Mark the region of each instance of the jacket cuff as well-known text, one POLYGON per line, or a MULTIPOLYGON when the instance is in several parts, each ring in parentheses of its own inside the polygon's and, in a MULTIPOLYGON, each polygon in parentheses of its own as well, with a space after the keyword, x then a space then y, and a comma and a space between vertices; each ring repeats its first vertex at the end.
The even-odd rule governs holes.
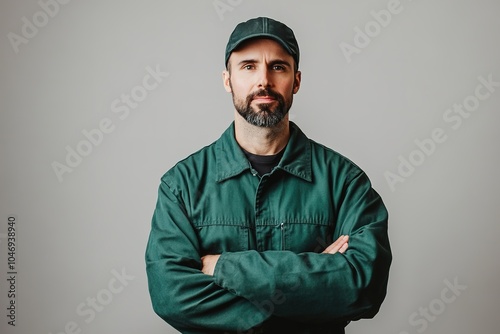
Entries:
POLYGON ((215 284, 223 288, 231 293, 235 295, 240 296, 237 291, 231 288, 227 283, 227 279, 229 279, 228 275, 236 276, 236 269, 231 263, 231 261, 237 261, 238 254, 234 253, 224 253, 220 255, 215 267, 213 275, 215 284))

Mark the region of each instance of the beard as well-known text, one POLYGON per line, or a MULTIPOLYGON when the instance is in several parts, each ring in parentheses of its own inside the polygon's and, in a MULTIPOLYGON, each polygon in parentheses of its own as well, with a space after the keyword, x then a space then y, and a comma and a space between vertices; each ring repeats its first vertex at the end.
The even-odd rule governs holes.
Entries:
POLYGON ((234 106, 238 113, 250 124, 260 127, 274 127, 283 119, 290 109, 293 99, 293 94, 292 94, 288 103, 286 103, 284 97, 280 94, 270 89, 264 89, 257 92, 252 93, 245 98, 247 99, 237 99, 234 94, 234 91, 232 94, 234 106), (269 96, 275 99, 275 102, 271 103, 261 103, 257 105, 257 108, 252 107, 251 103, 256 96, 269 96))

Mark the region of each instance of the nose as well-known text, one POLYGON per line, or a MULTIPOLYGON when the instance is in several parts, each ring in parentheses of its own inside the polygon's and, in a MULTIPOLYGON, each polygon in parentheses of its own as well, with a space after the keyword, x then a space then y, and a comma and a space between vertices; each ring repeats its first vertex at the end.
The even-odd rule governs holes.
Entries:
POLYGON ((258 74, 258 87, 261 88, 265 88, 270 86, 271 84, 271 74, 268 68, 263 66, 260 70, 258 74))

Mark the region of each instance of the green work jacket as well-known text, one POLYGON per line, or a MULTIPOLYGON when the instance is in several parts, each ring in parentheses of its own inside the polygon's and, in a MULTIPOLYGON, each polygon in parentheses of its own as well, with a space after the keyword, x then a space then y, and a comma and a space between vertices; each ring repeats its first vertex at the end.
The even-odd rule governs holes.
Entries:
POLYGON ((351 161, 334 151, 307 138, 295 123, 290 122, 290 138, 280 162, 270 173, 260 176, 251 166, 235 139, 233 123, 218 140, 179 162, 162 177, 146 253, 146 266, 150 294, 154 311, 174 328, 183 333, 342 333, 349 321, 373 317, 378 311, 386 293, 391 254, 387 232, 388 214, 380 196, 374 191, 366 174, 351 161), (349 247, 345 253, 323 254, 320 253, 341 235, 349 235, 349 247), (202 273, 201 257, 208 254, 221 254, 212 276, 202 273))

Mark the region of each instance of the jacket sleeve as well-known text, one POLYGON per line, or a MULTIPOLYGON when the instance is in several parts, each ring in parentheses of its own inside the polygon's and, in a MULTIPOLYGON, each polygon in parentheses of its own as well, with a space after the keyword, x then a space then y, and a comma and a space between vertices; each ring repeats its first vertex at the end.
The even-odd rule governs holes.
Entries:
POLYGON ((350 236, 348 250, 343 254, 321 254, 310 252, 297 254, 289 251, 250 251, 222 254, 215 268, 214 275, 217 284, 246 298, 277 316, 288 317, 307 322, 347 321, 373 317, 378 311, 386 293, 390 263, 392 259, 387 232, 387 224, 388 214, 380 196, 373 190, 367 176, 361 172, 347 184, 339 205, 335 233, 337 237, 343 234, 350 236))
POLYGON ((195 233, 179 196, 162 180, 159 190, 157 205, 153 216, 151 230, 146 250, 146 269, 150 294, 154 311, 163 319, 178 330, 184 333, 211 333, 211 330, 245 330, 263 322, 270 314, 261 311, 251 302, 228 291, 215 284, 213 277, 201 272, 202 265, 199 253, 199 244, 195 233))

